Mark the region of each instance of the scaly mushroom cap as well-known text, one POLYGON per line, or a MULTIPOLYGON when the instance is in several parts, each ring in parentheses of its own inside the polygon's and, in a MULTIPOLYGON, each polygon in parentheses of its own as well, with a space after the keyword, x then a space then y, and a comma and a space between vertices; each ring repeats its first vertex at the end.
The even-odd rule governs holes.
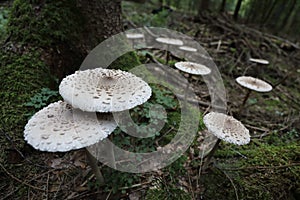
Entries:
POLYGON ((144 35, 140 33, 127 33, 126 36, 128 39, 139 39, 144 38, 144 35))
POLYGON ((226 115, 221 113, 212 112, 207 114, 203 117, 203 121, 209 131, 210 132, 214 135, 220 139, 233 144, 242 145, 246 144, 250 142, 250 138, 249 131, 242 123, 231 116, 226 115))
POLYGON ((210 73, 212 71, 209 68, 201 64, 190 62, 177 62, 176 64, 175 62, 175 67, 187 73, 197 75, 206 75, 210 73))
POLYGON ((255 91, 260 92, 268 92, 272 90, 272 86, 266 82, 257 78, 255 78, 248 76, 243 76, 236 78, 237 83, 238 83, 242 86, 255 91))
POLYGON ((197 52, 197 50, 198 49, 187 46, 180 46, 179 49, 184 51, 193 52, 197 52))
POLYGON ((162 43, 170 45, 175 45, 179 46, 183 45, 183 42, 181 40, 172 38, 164 38, 160 37, 155 39, 157 40, 155 41, 162 43))
POLYGON ((262 59, 250 58, 249 61, 254 62, 260 64, 268 65, 269 63, 269 61, 267 60, 262 59))
POLYGON ((24 135, 26 141, 36 149, 43 151, 54 152, 64 152, 89 146, 94 144, 105 138, 116 128, 117 124, 113 119, 112 115, 104 114, 96 118, 95 113, 89 113, 78 110, 72 109, 71 106, 64 102, 59 101, 49 105, 36 113, 31 118, 25 126, 24 135))
POLYGON ((70 103, 74 108, 78 108, 84 111, 95 112, 116 112, 130 109, 147 101, 151 95, 151 89, 148 84, 138 77, 128 72, 117 70, 98 68, 94 69, 90 69, 83 71, 78 71, 74 74, 70 75, 63 79, 59 87, 59 92, 66 102, 70 103))

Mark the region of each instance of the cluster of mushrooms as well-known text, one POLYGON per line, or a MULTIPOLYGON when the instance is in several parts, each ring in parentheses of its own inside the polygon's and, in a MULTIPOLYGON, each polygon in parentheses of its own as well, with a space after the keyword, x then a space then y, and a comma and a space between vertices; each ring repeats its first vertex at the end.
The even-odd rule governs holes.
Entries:
MULTIPOLYGON (((25 126, 24 135, 26 141, 36 149, 43 151, 54 152, 64 152, 72 150, 84 148, 100 142, 111 134, 117 126, 113 118, 112 113, 127 110, 144 103, 150 98, 152 92, 150 86, 140 78, 131 73, 119 70, 96 68, 77 72, 64 78, 61 82, 59 88, 59 92, 65 101, 59 101, 51 104, 36 113, 31 118, 25 126)), ((100 183, 103 183, 103 178, 93 158, 87 150, 86 152, 90 163, 100 183)))
MULTIPOLYGON (((216 136, 218 139, 206 158, 204 169, 207 167, 211 158, 218 146, 221 140, 238 145, 242 145, 250 143, 250 136, 249 131, 242 123, 231 116, 224 114, 215 112, 211 112, 204 116, 203 120, 209 132, 216 136)), ((184 61, 179 62, 175 63, 175 67, 180 70, 190 75, 200 75, 204 76, 210 74, 211 70, 202 63, 198 63, 190 62, 186 61, 185 55, 188 53, 197 53, 197 48, 192 47, 184 45, 184 42, 178 39, 173 38, 161 37, 157 37, 156 41, 167 45, 167 49, 166 62, 168 65, 170 57, 169 49, 171 45, 178 46, 178 49, 184 52, 183 57, 184 61)), ((272 86, 268 83, 260 79, 249 76, 241 76, 236 78, 236 82, 247 89, 246 95, 243 100, 238 113, 240 114, 244 109, 243 109, 246 103, 249 98, 252 91, 261 92, 268 92, 272 90, 272 86)), ((248 60, 254 64, 252 65, 257 65, 261 68, 261 65, 268 65, 269 61, 262 59, 255 58, 251 58, 248 60)), ((134 39, 141 39, 144 37, 143 34, 135 34, 139 36, 134 39)), ((131 35, 129 34, 126 36, 131 39, 132 39, 131 35)), ((204 55, 199 55, 204 58, 209 59, 204 55)), ((186 91, 190 85, 187 83, 186 91)), ((246 68, 245 73, 246 73, 248 68, 246 68)), ((185 102, 186 100, 186 94, 185 96, 185 102)))
MULTIPOLYGON (((96 68, 79 71, 64 78, 61 82, 59 88, 59 92, 64 100, 53 103, 44 108, 31 117, 25 127, 24 134, 25 140, 36 149, 43 151, 54 152, 64 152, 88 147, 102 141, 106 138, 113 132, 117 125, 113 118, 112 113, 131 109, 146 102, 151 97, 151 89, 149 85, 140 78, 128 72, 112 69, 96 68)), ((219 138, 211 151, 207 157, 207 165, 218 145, 221 140, 239 145, 243 145, 250 142, 249 130, 245 128, 243 124, 234 118, 225 114, 214 112, 210 112, 204 116, 203 120, 209 132, 219 138)), ((261 92, 266 92, 271 90, 272 86, 261 80, 251 77, 243 76, 236 79, 237 82, 249 90, 243 102, 243 107, 249 96, 252 89, 261 92)), ((203 64, 185 61, 175 63, 176 68, 186 73, 196 75, 207 75, 212 71, 203 64)), ((197 49, 189 46, 184 46, 181 40, 170 38, 158 37, 156 41, 167 45, 167 50, 170 45, 176 45, 183 53, 197 53, 197 49)), ((103 183, 103 178, 97 166, 96 160, 86 151, 92 168, 99 181, 103 183)), ((136 40, 141 39, 145 36, 139 33, 126 34, 128 40, 132 40, 132 46, 136 45, 136 40)), ((166 62, 168 63, 170 58, 169 51, 167 51, 166 62)), ((259 62, 252 59, 251 62, 259 62)))

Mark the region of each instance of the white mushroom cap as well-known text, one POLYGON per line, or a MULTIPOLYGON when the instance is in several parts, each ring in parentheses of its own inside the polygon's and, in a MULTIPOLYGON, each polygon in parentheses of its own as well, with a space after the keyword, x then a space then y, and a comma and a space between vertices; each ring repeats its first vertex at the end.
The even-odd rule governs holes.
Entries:
POLYGON ((197 52, 197 50, 198 49, 187 46, 181 46, 178 48, 184 51, 193 52, 197 52))
POLYGON ((258 92, 268 92, 272 90, 272 86, 268 83, 264 81, 257 78, 255 78, 248 76, 242 76, 237 78, 236 79, 237 83, 238 83, 244 87, 248 88, 249 89, 254 90, 258 92))
POLYGON ((175 67, 187 73, 197 75, 206 75, 210 73, 212 71, 209 68, 201 64, 190 62, 177 62, 176 64, 175 62, 175 67))
POLYGON ((78 71, 74 74, 70 75, 63 79, 59 87, 59 92, 66 102, 70 103, 74 108, 78 108, 84 111, 95 112, 116 112, 130 109, 147 101, 151 95, 151 89, 149 85, 140 78, 128 72, 117 70, 98 68, 94 69, 90 69, 83 71, 78 71))
POLYGON ((144 38, 144 35, 140 33, 127 33, 126 36, 128 39, 139 39, 144 38))
POLYGON ((267 60, 254 58, 250 58, 249 61, 257 63, 262 64, 268 65, 269 63, 269 61, 267 60))
POLYGON ((203 119, 203 121, 208 130, 214 135, 220 139, 233 144, 242 145, 246 144, 250 142, 250 136, 249 131, 242 123, 231 116, 226 115, 221 113, 213 112, 206 114, 203 119))
POLYGON ((89 113, 78 110, 72 109, 71 106, 64 102, 59 101, 49 105, 36 113, 28 122, 25 127, 24 134, 25 140, 36 149, 43 151, 56 152, 63 152, 71 150, 78 149, 89 146, 96 143, 105 138, 115 129, 117 125, 112 116, 105 114, 101 117, 96 117, 95 113, 89 113))
POLYGON ((170 45, 176 45, 178 46, 183 45, 183 41, 179 40, 180 39, 168 38, 159 37, 155 39, 157 40, 155 41, 162 43, 170 45))

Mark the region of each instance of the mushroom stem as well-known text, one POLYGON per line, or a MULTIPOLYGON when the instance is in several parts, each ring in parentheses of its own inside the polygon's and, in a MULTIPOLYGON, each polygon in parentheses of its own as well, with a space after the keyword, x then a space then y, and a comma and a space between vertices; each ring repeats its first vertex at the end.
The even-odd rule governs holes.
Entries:
POLYGON ((183 61, 188 60, 184 57, 186 56, 186 52, 183 53, 183 58, 182 59, 183 61))
POLYGON ((105 183, 104 178, 97 164, 98 161, 97 160, 92 154, 91 156, 91 153, 85 148, 87 158, 88 162, 92 169, 92 170, 96 177, 98 181, 100 186, 104 185, 105 183))
MULTIPOLYGON (((109 154, 110 152, 109 159, 110 157, 109 163, 111 163, 113 169, 116 169, 116 164, 115 159, 114 148, 112 142, 110 142, 109 145, 109 154)), ((113 137, 111 134, 109 137, 110 141, 113 141, 113 137)))
POLYGON ((169 45, 167 45, 167 51, 166 60, 166 64, 168 64, 170 59, 169 45))
POLYGON ((203 166, 204 171, 206 168, 207 170, 208 164, 209 166, 210 161, 218 147, 220 142, 221 142, 221 139, 218 139, 214 146, 207 156, 206 160, 203 166))
POLYGON ((135 49, 135 44, 136 46, 135 40, 134 38, 132 41, 132 48, 135 49))
MULTIPOLYGON (((184 107, 186 107, 187 103, 187 95, 189 87, 189 83, 188 81, 184 92, 184 107)), ((188 75, 188 79, 190 77, 189 73, 188 75)))
POLYGON ((240 107, 240 112, 242 109, 245 105, 250 95, 252 90, 248 89, 247 88, 247 92, 242 103, 240 107))

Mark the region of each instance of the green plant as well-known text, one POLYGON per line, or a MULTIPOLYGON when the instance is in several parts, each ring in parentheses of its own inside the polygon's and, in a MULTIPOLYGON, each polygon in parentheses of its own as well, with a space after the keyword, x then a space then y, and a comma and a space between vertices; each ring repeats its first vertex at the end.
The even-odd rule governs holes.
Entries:
MULTIPOLYGON (((36 110, 38 110, 49 104, 51 101, 52 100, 56 99, 60 96, 59 95, 58 91, 54 91, 49 89, 50 88, 43 88, 39 91, 41 92, 36 93, 33 97, 31 97, 29 102, 25 103, 24 106, 31 107, 32 107, 36 110)), ((32 116, 34 113, 34 111, 30 111, 32 112, 27 113, 27 116, 32 116)))

